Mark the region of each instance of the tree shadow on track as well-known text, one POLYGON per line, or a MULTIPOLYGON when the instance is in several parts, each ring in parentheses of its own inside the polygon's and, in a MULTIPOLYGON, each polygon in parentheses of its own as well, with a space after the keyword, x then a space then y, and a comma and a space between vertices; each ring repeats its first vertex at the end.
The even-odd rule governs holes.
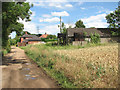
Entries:
POLYGON ((8 65, 6 66, 13 64, 24 64, 28 62, 24 61, 27 59, 13 59, 11 55, 11 57, 5 56, 2 58, 2 65, 8 65))

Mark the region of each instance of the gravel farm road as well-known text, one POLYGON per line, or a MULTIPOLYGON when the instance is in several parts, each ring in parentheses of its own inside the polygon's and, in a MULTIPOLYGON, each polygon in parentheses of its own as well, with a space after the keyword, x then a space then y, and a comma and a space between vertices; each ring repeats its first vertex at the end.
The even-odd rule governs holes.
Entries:
POLYGON ((58 88, 57 83, 56 81, 51 78, 46 74, 44 70, 39 67, 37 67, 37 64, 36 64, 25 55, 24 50, 21 49, 17 47, 12 46, 11 49, 11 53, 9 53, 3 58, 2 63, 3 64, 0 68, 2 68, 2 82, 1 81, 0 79, 0 83, 2 83, 2 89, 3 88, 58 88))

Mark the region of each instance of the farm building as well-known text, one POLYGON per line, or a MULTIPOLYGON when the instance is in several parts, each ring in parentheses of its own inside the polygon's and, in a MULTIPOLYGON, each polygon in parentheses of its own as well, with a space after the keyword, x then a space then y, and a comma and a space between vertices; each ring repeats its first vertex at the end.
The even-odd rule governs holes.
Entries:
POLYGON ((91 42, 91 34, 95 35, 96 34, 94 33, 99 34, 100 38, 100 42, 103 43, 114 41, 118 41, 118 36, 112 36, 111 31, 112 31, 116 32, 117 30, 116 29, 102 28, 69 28, 68 30, 67 28, 67 33, 66 34, 58 33, 58 44, 65 44, 63 45, 70 43, 72 43, 74 45, 83 45, 89 42, 91 42))
POLYGON ((41 40, 38 36, 34 35, 28 35, 26 31, 24 35, 20 37, 20 42, 18 42, 18 46, 26 46, 28 44, 32 44, 41 43, 41 40))

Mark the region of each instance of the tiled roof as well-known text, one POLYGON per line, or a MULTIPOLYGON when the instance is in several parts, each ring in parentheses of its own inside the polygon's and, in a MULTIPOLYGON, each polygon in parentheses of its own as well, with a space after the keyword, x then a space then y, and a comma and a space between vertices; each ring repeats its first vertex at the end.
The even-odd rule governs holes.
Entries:
POLYGON ((41 41, 41 40, 38 36, 34 35, 23 34, 25 35, 21 36, 21 38, 27 38, 29 39, 25 39, 24 42, 33 41, 41 41))
POLYGON ((48 34, 43 34, 39 37, 42 38, 47 38, 48 34))
POLYGON ((22 36, 20 36, 24 38, 25 37, 37 38, 37 36, 35 35, 31 35, 25 34, 22 36))
MULTIPOLYGON (((97 33, 101 36, 110 36, 111 34, 111 30, 108 28, 69 28, 67 31, 68 36, 74 36, 74 33, 82 33, 87 32, 87 36, 90 36, 91 32, 92 34, 97 33)), ((113 29, 113 31, 114 31, 114 30, 113 29)))
POLYGON ((41 41, 41 39, 39 38, 31 38, 29 39, 25 39, 24 42, 33 41, 41 41))
POLYGON ((30 41, 41 41, 41 39, 37 37, 38 38, 32 38, 26 40, 30 41))

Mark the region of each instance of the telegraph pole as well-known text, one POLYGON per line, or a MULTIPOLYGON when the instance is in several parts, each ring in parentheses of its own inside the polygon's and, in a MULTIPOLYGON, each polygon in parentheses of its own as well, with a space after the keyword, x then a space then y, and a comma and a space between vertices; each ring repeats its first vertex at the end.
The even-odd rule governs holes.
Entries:
POLYGON ((60 33, 62 33, 61 28, 61 15, 60 18, 60 33))

